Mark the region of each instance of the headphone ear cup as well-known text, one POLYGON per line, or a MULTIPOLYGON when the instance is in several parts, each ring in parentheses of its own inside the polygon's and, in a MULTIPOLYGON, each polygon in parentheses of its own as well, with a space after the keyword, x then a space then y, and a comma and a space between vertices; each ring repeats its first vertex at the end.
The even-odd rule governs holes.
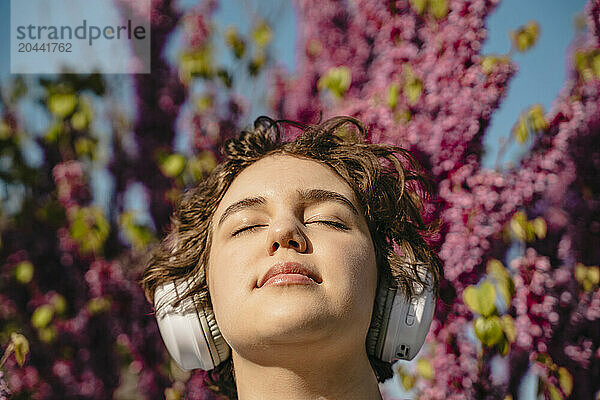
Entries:
POLYGON ((395 290, 389 288, 385 285, 380 284, 377 290, 375 300, 373 313, 367 337, 367 351, 368 355, 373 356, 380 359, 380 356, 382 349, 390 313, 391 308, 395 294, 395 290))
POLYGON ((215 359, 215 366, 226 360, 230 354, 230 348, 223 337, 217 324, 215 316, 213 310, 209 307, 205 307, 203 311, 208 324, 209 329, 209 333, 208 337, 211 338, 214 345, 213 359, 215 359))
POLYGON ((173 307, 172 303, 179 298, 178 285, 174 282, 168 282, 156 288, 155 295, 155 303, 156 317, 161 335, 170 355, 182 369, 187 370, 195 369, 210 370, 226 359, 229 355, 230 349, 218 329, 212 308, 199 306, 191 297, 180 302, 177 307, 173 307))
POLYGON ((432 321, 435 308, 435 298, 431 286, 421 287, 417 294, 407 301, 404 295, 395 289, 381 285, 377 294, 373 316, 367 339, 367 348, 368 354, 386 362, 394 362, 399 359, 412 360, 419 351, 424 342, 432 321))

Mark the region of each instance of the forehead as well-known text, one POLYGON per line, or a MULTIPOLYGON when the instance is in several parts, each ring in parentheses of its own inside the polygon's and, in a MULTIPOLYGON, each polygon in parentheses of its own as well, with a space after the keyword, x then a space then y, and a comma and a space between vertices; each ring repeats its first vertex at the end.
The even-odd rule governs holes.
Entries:
POLYGON ((277 200, 291 200, 297 195, 299 190, 308 189, 324 189, 342 194, 356 205, 356 199, 353 191, 347 183, 329 167, 318 162, 289 155, 278 154, 269 156, 258 161, 243 170, 234 180, 219 205, 218 210, 221 210, 230 203, 249 196, 262 196, 268 199, 277 200))

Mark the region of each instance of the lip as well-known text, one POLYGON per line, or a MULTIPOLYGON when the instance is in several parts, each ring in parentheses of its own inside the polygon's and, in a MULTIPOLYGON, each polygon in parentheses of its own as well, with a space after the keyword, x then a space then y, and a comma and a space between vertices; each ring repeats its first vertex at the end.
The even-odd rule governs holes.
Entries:
POLYGON ((273 265, 260 279, 257 283, 257 288, 274 285, 314 284, 315 283, 319 284, 323 281, 318 274, 309 268, 300 263, 294 262, 284 262, 273 265))

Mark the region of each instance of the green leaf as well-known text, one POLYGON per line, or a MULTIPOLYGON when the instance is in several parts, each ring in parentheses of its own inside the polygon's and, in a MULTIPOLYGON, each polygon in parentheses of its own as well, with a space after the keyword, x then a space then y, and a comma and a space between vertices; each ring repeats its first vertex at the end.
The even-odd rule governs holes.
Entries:
POLYGON ((113 303, 108 299, 104 297, 98 297, 92 299, 88 301, 86 307, 88 311, 91 315, 95 315, 109 311, 113 303))
POLYGON ((505 339, 507 338, 502 338, 497 345, 499 352, 502 356, 506 356, 509 353, 510 349, 510 344, 508 340, 505 339))
POLYGON ((175 153, 165 157, 160 164, 160 170, 165 176, 173 178, 179 176, 184 169, 186 161, 185 157, 181 154, 175 153))
POLYGON ((54 309, 50 304, 46 304, 40 306, 35 309, 32 315, 31 320, 32 325, 38 329, 46 327, 51 321, 54 315, 54 309))
POLYGON ((596 52, 598 53, 594 55, 591 58, 591 68, 596 78, 600 79, 600 52, 596 52))
POLYGON ((252 33, 252 37, 255 43, 260 47, 265 47, 269 44, 272 39, 272 30, 266 22, 262 21, 254 28, 252 33))
POLYGON ((519 51, 522 52, 529 50, 533 46, 535 45, 539 36, 539 24, 535 21, 530 21, 524 26, 510 33, 510 37, 514 47, 519 51))
POLYGON ((424 14, 427 3, 427 1, 425 0, 409 0, 411 6, 416 13, 420 15, 424 14))
POLYGON ((538 217, 533 220, 532 224, 535 234, 539 239, 543 239, 546 237, 547 233, 547 225, 545 221, 542 217, 538 217))
POLYGON ((574 61, 575 67, 577 71, 581 73, 584 69, 588 68, 588 56, 587 52, 580 50, 576 50, 575 52, 574 61))
POLYGON ((485 317, 492 315, 496 311, 495 304, 496 292, 493 284, 489 282, 485 281, 478 288, 474 286, 470 286, 465 289, 463 293, 463 302, 473 311, 480 314, 485 317))
POLYGON ((420 358, 417 362, 417 370, 420 375, 424 378, 430 380, 434 379, 434 373, 433 366, 430 361, 426 359, 420 358))
POLYGON ((528 132, 527 123, 526 119, 522 116, 521 116, 518 121, 516 125, 513 128, 513 134, 519 143, 523 143, 527 140, 528 136, 528 132))
POLYGON ((502 328, 507 339, 509 343, 514 343, 516 339, 516 331, 513 318, 509 315, 503 315, 500 320, 501 322, 502 328))
POLYGON ((75 140, 74 146, 76 154, 80 157, 86 156, 91 159, 95 158, 96 151, 97 141, 88 137, 80 137, 75 140))
POLYGON ((448 13, 448 8, 447 1, 445 0, 429 0, 429 12, 437 19, 443 19, 448 13))
POLYGON ((413 106, 417 103, 421 96, 423 91, 423 85, 422 81, 413 74, 412 70, 409 66, 408 72, 405 75, 405 81, 403 86, 403 90, 406 98, 409 105, 413 106))
POLYGON ((11 137, 13 132, 11 128, 4 120, 0 120, 0 140, 6 140, 11 137))
POLYGON ((398 99, 399 89, 398 84, 394 83, 393 83, 389 86, 388 90, 387 99, 387 104, 390 109, 394 109, 396 107, 398 99))
POLYGON ((58 117, 63 118, 71 114, 74 110, 77 104, 77 98, 75 94, 69 93, 53 93, 48 99, 48 107, 50 111, 58 117))
POLYGON ((65 314, 67 305, 65 297, 57 293, 54 293, 50 299, 50 302, 57 314, 65 314))
POLYGON ((218 70, 217 69, 216 75, 223 83, 227 88, 231 88, 233 83, 233 76, 226 69, 222 68, 218 70))
POLYGON ((478 317, 474 322, 474 330, 476 335, 481 341, 485 346, 491 347, 498 343, 503 337, 503 333, 501 324, 498 316, 493 316, 488 318, 482 317, 478 317))
POLYGON ((54 326, 48 326, 46 327, 40 328, 38 331, 38 335, 41 341, 45 342, 46 343, 50 343, 54 341, 57 337, 58 333, 56 327, 54 326))
POLYGON ((414 386, 416 382, 416 377, 412 375, 407 374, 403 374, 401 377, 401 381, 402 385, 405 390, 411 390, 414 386))
POLYGON ((93 112, 89 102, 84 99, 79 102, 78 110, 72 115, 71 120, 71 124, 75 130, 82 130, 86 129, 89 125, 91 121, 93 116, 93 112))
POLYGON ((194 178, 196 180, 209 173, 215 168, 217 164, 217 160, 214 154, 210 151, 202 151, 197 155, 193 158, 189 164, 189 168, 190 172, 194 178))
POLYGON ((527 217, 525 213, 521 211, 517 211, 511 219, 510 224, 511 229, 513 233, 519 240, 523 241, 527 241, 527 230, 526 226, 527 224, 527 217))
POLYGON ((29 348, 29 343, 27 339, 24 335, 14 332, 11 335, 11 342, 13 346, 15 357, 19 366, 21 367, 24 365, 26 357, 29 353, 30 349, 29 348))
POLYGON ((528 111, 528 117, 532 127, 535 132, 542 132, 548 129, 548 124, 544 116, 544 109, 541 105, 537 104, 531 107, 528 111))
POLYGON ((531 242, 535 240, 535 229, 532 223, 527 220, 527 215, 521 211, 517 211, 511 219, 510 224, 511 229, 515 237, 520 240, 526 242, 531 242))
POLYGON ((410 110, 406 109, 402 108, 404 109, 396 110, 393 114, 393 119, 395 123, 405 124, 409 122, 412 118, 412 114, 410 110))
POLYGON ((86 118, 84 113, 80 112, 75 112, 71 118, 71 124, 75 130, 82 130, 86 128, 88 122, 86 118))
POLYGON ((510 275, 506 269, 501 261, 492 258, 487 262, 486 267, 486 273, 492 277, 497 280, 505 280, 510 278, 510 275))
POLYGON ((480 286, 478 290, 479 292, 479 305, 480 311, 482 316, 486 317, 491 315, 495 310, 495 305, 496 293, 494 285, 492 283, 485 281, 480 286))
POLYGON ((581 263, 577 263, 574 270, 575 274, 575 278, 577 281, 583 288, 585 292, 591 292, 600 282, 600 268, 597 266, 590 266, 588 267, 581 263))
POLYGON ((481 66, 484 73, 486 74, 490 74, 494 69, 497 64, 497 58, 494 56, 482 56, 481 62, 481 66))
POLYGON ((214 103, 214 98, 210 95, 202 95, 201 97, 197 99, 194 103, 196 107, 197 111, 202 112, 207 110, 212 107, 214 103))
POLYGON ((119 224, 129 242, 137 249, 144 249, 154 238, 153 232, 147 227, 136 223, 135 216, 135 212, 131 211, 128 211, 121 214, 119 218, 119 224))
POLYGON ((463 292, 463 301, 468 307, 472 312, 481 313, 479 306, 478 289, 474 286, 468 286, 463 292))
POLYGON ((564 400, 563 396, 558 389, 554 385, 550 383, 546 383, 546 384, 548 391, 551 400, 564 400))
POLYGON ((512 280, 511 278, 511 280, 501 281, 497 282, 497 286, 498 292, 499 292, 507 307, 510 307, 511 301, 514 294, 514 284, 512 280))
POLYGON ((564 367, 560 367, 558 371, 559 377, 559 384, 561 389, 564 393, 566 396, 570 396, 572 392, 573 386, 573 378, 569 371, 564 367))
POLYGON ((350 86, 351 82, 351 72, 349 68, 345 66, 340 66, 331 68, 318 80, 317 85, 318 89, 321 90, 328 89, 332 94, 338 98, 342 98, 350 86))
POLYGON ((228 46, 233 50, 234 55, 237 59, 241 59, 245 53, 246 49, 246 45, 244 40, 238 33, 236 27, 228 27, 225 32, 225 41, 228 46))
POLYGON ((493 72, 498 64, 504 63, 508 63, 510 59, 506 56, 498 55, 486 55, 482 56, 480 64, 484 73, 489 75, 493 72))
POLYGON ((512 298, 515 293, 514 281, 504 266, 499 260, 495 259, 490 259, 486 266, 486 272, 491 279, 496 282, 496 287, 508 308, 511 303, 512 298))
POLYGON ((58 139, 61 135, 63 133, 64 129, 62 122, 53 125, 47 132, 44 136, 45 140, 50 143, 54 143, 58 141, 58 139))
POLYGON ((199 77, 209 79, 213 76, 215 72, 213 64, 213 56, 211 46, 203 46, 202 48, 191 51, 183 52, 180 58, 180 77, 185 84, 189 83, 192 77, 199 77))
POLYGON ((264 53, 265 52, 259 51, 252 59, 248 65, 248 70, 251 75, 254 76, 258 75, 261 69, 264 65, 266 61, 266 57, 264 53))
POLYGON ((34 272, 34 268, 33 264, 29 261, 23 261, 18 264, 15 269, 15 277, 18 282, 22 284, 26 284, 30 282, 33 277, 34 272))
POLYGON ((110 231, 110 225, 106 219, 102 210, 98 207, 94 206, 78 208, 72 218, 70 233, 73 238, 77 243, 83 253, 87 253, 100 251, 110 231))
POLYGON ((535 358, 535 361, 540 363, 548 367, 549 367, 554 364, 553 363, 552 360, 548 354, 544 353, 538 353, 535 358))

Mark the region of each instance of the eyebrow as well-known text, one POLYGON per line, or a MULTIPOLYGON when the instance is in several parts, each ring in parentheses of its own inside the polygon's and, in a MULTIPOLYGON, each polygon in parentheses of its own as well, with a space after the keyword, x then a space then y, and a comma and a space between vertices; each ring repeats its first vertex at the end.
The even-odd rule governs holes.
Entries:
MULTIPOLYGON (((297 190, 300 200, 304 203, 317 203, 329 201, 344 205, 351 210, 354 214, 358 216, 359 212, 350 200, 340 193, 322 189, 311 189, 307 190, 297 190)), ((266 204, 266 199, 260 195, 255 197, 249 197, 236 202, 227 207, 221 216, 217 225, 219 228, 227 218, 235 213, 247 208, 256 208, 265 204, 266 204)))

